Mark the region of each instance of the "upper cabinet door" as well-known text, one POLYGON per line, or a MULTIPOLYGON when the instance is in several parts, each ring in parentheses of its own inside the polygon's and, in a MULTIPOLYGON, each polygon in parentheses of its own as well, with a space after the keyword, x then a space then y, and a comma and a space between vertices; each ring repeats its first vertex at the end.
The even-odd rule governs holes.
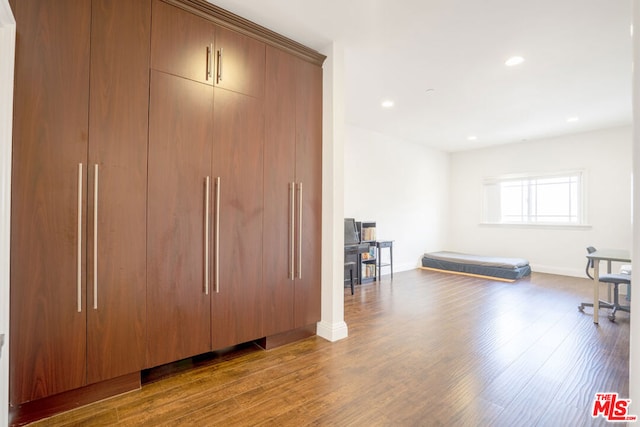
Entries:
POLYGON ((260 98, 264 97, 265 50, 265 44, 247 36, 218 26, 216 32, 216 43, 215 60, 216 64, 215 75, 215 83, 218 87, 260 98))
POLYGON ((215 75, 214 40, 215 26, 209 21, 158 0, 153 0, 152 8, 151 68, 168 73, 211 85, 213 85, 215 75))

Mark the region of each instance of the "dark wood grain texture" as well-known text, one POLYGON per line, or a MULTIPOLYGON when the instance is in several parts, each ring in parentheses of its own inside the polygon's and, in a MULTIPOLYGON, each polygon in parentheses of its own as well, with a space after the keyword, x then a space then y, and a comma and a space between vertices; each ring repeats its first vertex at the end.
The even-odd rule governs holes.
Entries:
MULTIPOLYGON (((12 338, 12 404, 38 399, 242 341, 264 337, 263 249, 263 169, 265 42, 278 44, 280 39, 264 29, 202 2, 165 2, 157 0, 120 2, 96 0, 89 2, 10 2, 19 20, 16 94, 15 182, 12 233, 12 324, 16 324, 12 338), (229 293, 212 303, 205 272, 204 228, 212 221, 205 213, 205 178, 212 177, 212 140, 223 140, 213 157, 223 182, 229 183, 230 196, 223 200, 221 241, 226 252, 221 261, 223 282, 234 285, 229 293), (211 87, 216 77, 215 50, 224 51, 216 98, 211 87), (220 116, 213 116, 212 100, 219 100, 220 116), (239 239, 243 233, 251 234, 252 239, 239 239), (219 133, 213 138, 213 120, 219 133), (212 327, 225 332, 212 335, 212 327)), ((291 55, 321 64, 323 56, 281 37, 291 76, 296 73, 291 55)), ((296 328, 294 288, 289 287, 281 301, 286 321, 273 334, 296 328)), ((295 79, 286 80, 270 94, 274 99, 287 84, 286 112, 294 112, 296 102, 309 102, 313 96, 296 100, 295 79)), ((280 115, 278 125, 290 126, 288 144, 295 139, 296 114, 280 115)), ((297 323, 310 326, 319 318, 319 297, 316 313, 305 312, 306 296, 299 309, 310 315, 297 323)), ((289 218, 295 203, 295 195, 283 211, 289 218)), ((284 258, 293 267, 293 247, 284 258)), ((288 178, 284 188, 275 190, 289 197, 288 178)), ((287 239, 290 243, 295 231, 286 226, 287 239)), ((295 161, 295 146, 287 154, 295 161)))
POLYGON ((210 221, 205 215, 205 178, 211 175, 213 98, 211 86, 152 70, 151 78, 149 134, 147 281, 147 325, 148 337, 147 366, 155 366, 210 351, 210 297, 205 290, 205 221, 210 221))
MULTIPOLYGON (((92 384, 65 392, 57 394, 41 399, 33 401, 11 408, 10 413, 10 424, 15 425, 23 425, 49 417, 87 405, 91 403, 134 390, 140 389, 141 385, 140 373, 133 373, 104 381, 98 384, 92 384)), ((117 421, 117 417, 111 417, 105 422, 113 422, 117 421)))
POLYGON ((280 48, 293 55, 320 66, 327 57, 314 50, 284 36, 221 8, 205 0, 164 0, 167 2, 204 18, 218 25, 249 36, 266 44, 280 48))
POLYGON ((214 284, 215 291, 211 293, 212 307, 211 319, 212 337, 212 349, 217 349, 263 337, 262 318, 263 304, 262 295, 263 209, 263 156, 264 120, 262 100, 226 90, 216 88, 214 95, 214 130, 213 177, 220 178, 219 245, 219 264, 211 263, 219 272, 219 284, 214 284))
POLYGON ((606 426, 604 419, 591 419, 591 405, 596 391, 616 392, 628 398, 629 315, 621 313, 616 323, 604 322, 595 327, 589 314, 577 312, 577 303, 591 297, 590 280, 536 273, 513 284, 418 270, 394 273, 393 282, 386 277, 379 283, 356 287, 355 296, 345 287, 345 319, 349 327, 349 337, 332 344, 316 336, 267 351, 247 348, 224 354, 213 354, 208 362, 142 386, 141 390, 50 418, 41 425, 58 426, 98 423, 105 425, 135 425, 288 426, 325 425, 384 426, 392 425, 459 426, 606 426))
POLYGON ((264 98, 265 68, 265 44, 242 34, 217 26, 215 36, 216 66, 216 76, 220 73, 221 79, 215 78, 216 86, 222 88, 260 98, 264 98), (218 56, 222 48, 222 55, 218 56))
POLYGON ((265 302, 264 319, 265 335, 277 334, 294 328, 294 284, 291 273, 292 267, 292 256, 295 251, 291 244, 292 236, 292 210, 291 186, 295 179, 295 57, 267 45, 266 52, 264 177, 264 241, 263 264, 265 302))
POLYGON ((91 3, 81 0, 66 0, 58 2, 18 1, 14 8, 17 30, 12 173, 11 286, 10 402, 15 405, 85 385, 86 379, 86 267, 84 247, 86 232, 88 114, 89 102, 89 35, 91 16, 91 3), (82 222, 81 268, 82 292, 82 312, 77 311, 78 220, 82 222), (81 178, 82 218, 78 219, 78 171, 80 162, 84 166, 81 178))
POLYGON ((144 366, 146 332, 146 217, 150 26, 151 22, 150 2, 141 0, 122 2, 106 0, 93 0, 92 8, 91 53, 91 89, 89 131, 89 187, 87 253, 89 270, 87 274, 88 328, 87 352, 88 384, 141 370, 144 366), (98 165, 98 239, 93 239, 94 213, 94 165, 98 165), (93 307, 94 297, 93 280, 95 263, 97 263, 97 308, 93 307), (94 259, 93 246, 97 244, 98 258, 94 259))
POLYGON ((158 0, 152 0, 152 25, 151 52, 151 68, 206 84, 213 85, 215 78, 213 63, 209 58, 207 49, 210 49, 209 55, 213 54, 215 27, 211 22, 158 0), (211 70, 211 76, 206 72, 211 70))
POLYGON ((322 224, 322 71, 320 67, 297 58, 295 62, 296 102, 296 114, 295 118, 296 128, 296 179, 299 190, 297 196, 298 209, 302 209, 302 223, 298 224, 296 232, 303 235, 297 237, 298 248, 297 255, 297 269, 302 268, 296 276, 295 289, 295 328, 317 323, 321 316, 321 248, 322 224))
POLYGON ((265 249, 263 262, 265 271, 265 335, 272 335, 313 324, 320 320, 321 244, 322 152, 322 69, 280 50, 267 47, 265 111, 265 225, 265 249), (293 185, 294 194, 290 193, 293 185))

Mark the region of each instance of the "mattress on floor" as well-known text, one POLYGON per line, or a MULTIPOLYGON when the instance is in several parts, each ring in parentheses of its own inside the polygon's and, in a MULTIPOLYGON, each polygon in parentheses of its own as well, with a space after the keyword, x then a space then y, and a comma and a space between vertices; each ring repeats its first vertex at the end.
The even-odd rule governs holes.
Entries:
POLYGON ((482 256, 445 251, 426 253, 422 259, 422 266, 424 267, 456 272, 515 280, 528 275, 532 272, 531 271, 528 260, 520 258, 513 258, 482 256))

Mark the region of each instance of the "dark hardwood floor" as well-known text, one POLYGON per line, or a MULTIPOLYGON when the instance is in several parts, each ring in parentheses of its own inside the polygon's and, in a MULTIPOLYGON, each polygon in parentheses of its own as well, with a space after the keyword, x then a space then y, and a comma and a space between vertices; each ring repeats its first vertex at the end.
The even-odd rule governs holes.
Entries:
POLYGON ((602 418, 592 419, 591 409, 596 392, 615 392, 628 399, 629 315, 621 312, 614 324, 602 316, 600 327, 593 324, 590 310, 580 314, 576 306, 582 301, 589 301, 592 290, 589 280, 537 273, 514 284, 418 270, 383 277, 381 282, 357 287, 354 296, 345 288, 345 319, 349 327, 349 338, 332 344, 317 336, 266 352, 251 345, 201 358, 170 374, 161 369, 149 372, 142 389, 41 421, 40 425, 54 426, 81 425, 251 426, 255 425, 300 426, 578 426, 607 425, 602 418))

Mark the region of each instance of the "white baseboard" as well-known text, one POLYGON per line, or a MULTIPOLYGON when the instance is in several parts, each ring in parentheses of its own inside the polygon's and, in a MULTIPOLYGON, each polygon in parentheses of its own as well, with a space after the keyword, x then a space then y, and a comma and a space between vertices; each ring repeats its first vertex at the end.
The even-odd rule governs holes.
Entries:
MULTIPOLYGON (((588 279, 585 273, 584 269, 579 270, 569 269, 532 264, 531 267, 533 272, 561 275, 565 276, 581 278, 588 279)), ((620 286, 620 295, 626 297, 627 293, 627 286, 620 286)))
POLYGON ((536 264, 530 264, 531 268, 533 272, 552 274, 574 277, 583 278, 588 278, 585 273, 584 269, 579 269, 565 268, 553 266, 540 265, 536 264))
POLYGON ((321 321, 317 323, 317 335, 331 342, 335 342, 348 337, 348 329, 347 324, 343 321, 335 323, 321 321))

